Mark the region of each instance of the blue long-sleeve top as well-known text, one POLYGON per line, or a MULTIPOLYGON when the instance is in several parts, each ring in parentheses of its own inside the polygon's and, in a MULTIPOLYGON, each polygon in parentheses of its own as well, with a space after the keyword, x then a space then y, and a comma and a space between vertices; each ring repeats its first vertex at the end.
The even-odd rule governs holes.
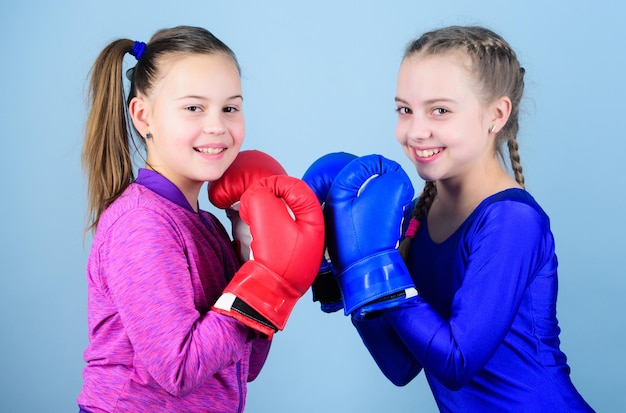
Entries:
POLYGON ((399 306, 386 310, 382 316, 369 319, 353 318, 353 322, 370 352, 385 375, 396 385, 406 385, 423 369, 441 412, 491 412, 495 411, 520 412, 564 412, 593 411, 576 390, 569 377, 570 370, 565 354, 560 350, 559 329, 556 314, 557 284, 557 259, 548 217, 528 192, 520 189, 509 189, 485 199, 450 237, 438 244, 430 239, 426 218, 412 243, 408 266, 420 295, 399 306))

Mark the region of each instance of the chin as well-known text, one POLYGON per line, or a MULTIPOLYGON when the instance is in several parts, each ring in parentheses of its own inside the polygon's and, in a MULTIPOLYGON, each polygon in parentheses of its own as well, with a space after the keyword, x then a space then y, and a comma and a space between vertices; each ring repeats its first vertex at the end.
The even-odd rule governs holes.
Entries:
POLYGON ((432 175, 434 174, 428 173, 429 172, 423 170, 423 168, 420 168, 416 166, 416 170, 418 175, 422 180, 427 181, 436 181, 437 179, 438 178, 432 175))
POLYGON ((207 170, 195 176, 201 180, 205 182, 209 182, 217 180, 221 178, 225 172, 226 169, 221 170, 217 170, 214 168, 210 169, 212 170, 207 170))

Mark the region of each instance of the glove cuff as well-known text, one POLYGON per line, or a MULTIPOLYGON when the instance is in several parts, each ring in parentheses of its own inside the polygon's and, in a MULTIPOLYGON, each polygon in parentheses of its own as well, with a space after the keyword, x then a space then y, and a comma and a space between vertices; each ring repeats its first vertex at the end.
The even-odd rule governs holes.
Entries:
POLYGON ((278 274, 256 261, 250 260, 243 264, 224 291, 224 293, 230 293, 247 305, 253 311, 278 330, 283 330, 289 316, 301 294, 289 284, 278 274))
POLYGON ((343 298, 345 316, 351 314, 360 307, 384 297, 409 289, 415 289, 413 281, 407 268, 399 253, 395 248, 362 259, 354 263, 342 271, 337 278, 343 298))
POLYGON ((271 323, 260 314, 240 299, 235 296, 231 293, 223 293, 212 307, 212 310, 225 315, 235 318, 243 324, 263 334, 266 338, 271 339, 277 330, 271 323))

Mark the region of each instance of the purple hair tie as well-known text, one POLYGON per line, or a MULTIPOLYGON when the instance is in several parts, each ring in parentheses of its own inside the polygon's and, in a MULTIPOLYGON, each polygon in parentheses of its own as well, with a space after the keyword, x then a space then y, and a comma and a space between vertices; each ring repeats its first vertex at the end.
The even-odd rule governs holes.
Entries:
POLYGON ((408 227, 405 233, 405 236, 412 239, 415 235, 418 229, 419 229, 420 223, 417 219, 413 218, 411 219, 410 219, 408 227))
POLYGON ((144 53, 146 46, 145 42, 135 41, 130 53, 133 57, 134 56, 138 61, 144 53))

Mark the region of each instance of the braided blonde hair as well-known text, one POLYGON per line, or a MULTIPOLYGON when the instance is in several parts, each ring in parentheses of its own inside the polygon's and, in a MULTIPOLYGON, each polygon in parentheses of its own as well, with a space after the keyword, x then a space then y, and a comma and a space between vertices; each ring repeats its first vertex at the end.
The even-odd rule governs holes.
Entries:
MULTIPOLYGON (((524 68, 520 66, 517 56, 510 46, 501 36, 486 28, 475 26, 451 26, 425 33, 419 38, 409 43, 406 49, 404 58, 414 55, 428 56, 451 53, 462 53, 469 58, 474 75, 480 87, 480 97, 484 103, 489 103, 500 97, 507 96, 511 101, 511 111, 508 121, 496 136, 496 151, 503 160, 502 147, 506 141, 509 154, 510 165, 517 183, 523 188, 524 181, 518 148, 517 135, 519 128, 519 108, 524 89, 524 68)), ((426 216, 437 193, 436 184, 431 181, 427 181, 414 209, 412 218, 420 221, 426 216)), ((406 237, 399 247, 401 255, 407 261, 412 237, 406 237)))

